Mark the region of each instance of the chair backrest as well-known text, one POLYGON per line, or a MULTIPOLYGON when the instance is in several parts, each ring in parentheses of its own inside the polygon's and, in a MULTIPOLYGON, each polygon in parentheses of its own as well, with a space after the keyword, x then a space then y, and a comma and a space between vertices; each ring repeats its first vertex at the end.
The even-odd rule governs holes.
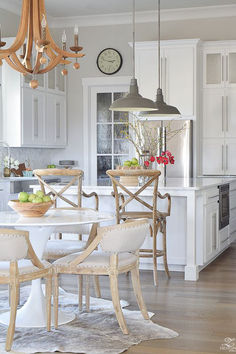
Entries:
POLYGON ((0 229, 0 261, 16 261, 22 259, 23 259, 27 256, 28 250, 28 242, 27 244, 28 232, 26 231, 14 230, 4 229, 0 229))
POLYGON ((150 227, 147 219, 139 219, 131 222, 110 226, 98 228, 98 237, 102 237, 101 238, 100 244, 103 251, 108 252, 116 253, 125 252, 134 252, 140 249, 143 243, 145 238, 150 232, 149 227, 150 227))
POLYGON ((82 190, 82 183, 83 171, 78 169, 37 169, 33 171, 34 175, 38 178, 41 189, 44 194, 45 192, 45 188, 49 190, 48 195, 52 195, 54 200, 55 200, 55 207, 56 205, 56 200, 59 199, 63 200, 66 203, 76 208, 80 208, 81 206, 82 190), (45 182, 46 181, 42 178, 46 176, 66 176, 71 177, 71 180, 67 183, 58 191, 55 190, 50 184, 45 182), (76 183, 77 183, 77 203, 75 203, 64 196, 63 193, 71 186, 76 183))
POLYGON ((119 169, 115 170, 106 170, 107 175, 111 178, 114 191, 114 194, 116 202, 116 215, 124 211, 126 206, 134 200, 138 202, 147 208, 151 212, 156 213, 157 209, 158 184, 159 177, 161 173, 159 170, 133 169, 119 169), (139 187, 133 192, 120 182, 117 177, 122 177, 124 176, 130 176, 143 177, 145 180, 142 186, 139 187), (152 205, 143 200, 139 195, 148 187, 153 183, 153 190, 152 197, 153 195, 152 205), (121 205, 120 202, 120 194, 118 188, 125 192, 129 196, 126 200, 121 198, 121 205))

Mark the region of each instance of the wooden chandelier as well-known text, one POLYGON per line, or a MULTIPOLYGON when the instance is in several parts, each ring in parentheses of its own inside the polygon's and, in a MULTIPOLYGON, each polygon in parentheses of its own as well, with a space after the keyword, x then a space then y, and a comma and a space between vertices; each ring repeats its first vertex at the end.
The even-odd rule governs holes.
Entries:
MULTIPOLYGON (((82 57, 86 54, 79 53, 83 48, 78 46, 78 28, 75 26, 74 39, 75 42, 69 53, 66 49, 66 36, 64 31, 62 38, 62 48, 58 47, 52 38, 47 24, 45 6, 44 0, 22 0, 22 7, 21 18, 18 33, 13 44, 7 49, 0 49, 0 60, 5 59, 6 61, 11 67, 24 75, 31 74, 33 75, 33 79, 30 83, 31 88, 36 88, 39 82, 35 79, 35 75, 47 73, 59 64, 63 64, 64 65, 72 63, 66 58, 75 58, 76 61, 73 66, 75 69, 79 69, 80 66, 76 59, 82 57), (17 54, 21 47, 22 54, 17 54)), ((0 47, 4 47, 6 43, 0 39, 0 47)), ((67 75, 67 70, 65 68, 61 71, 62 75, 67 75)))

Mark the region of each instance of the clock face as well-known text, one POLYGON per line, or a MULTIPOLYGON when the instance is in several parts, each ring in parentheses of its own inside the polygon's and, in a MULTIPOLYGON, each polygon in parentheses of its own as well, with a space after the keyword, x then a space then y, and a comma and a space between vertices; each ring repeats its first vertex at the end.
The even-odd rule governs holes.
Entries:
POLYGON ((117 50, 110 48, 105 48, 98 56, 97 61, 97 65, 100 71, 105 74, 110 75, 115 73, 119 71, 122 65, 122 59, 121 55, 117 50))

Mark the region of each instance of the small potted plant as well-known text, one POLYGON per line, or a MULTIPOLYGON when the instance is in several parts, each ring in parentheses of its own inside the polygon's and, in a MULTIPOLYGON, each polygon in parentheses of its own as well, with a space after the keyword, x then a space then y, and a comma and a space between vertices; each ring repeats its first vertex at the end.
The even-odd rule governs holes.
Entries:
POLYGON ((11 173, 11 169, 14 168, 14 169, 18 169, 19 165, 19 161, 14 159, 14 158, 10 157, 12 156, 7 155, 6 157, 5 155, 4 162, 4 177, 10 177, 11 173))

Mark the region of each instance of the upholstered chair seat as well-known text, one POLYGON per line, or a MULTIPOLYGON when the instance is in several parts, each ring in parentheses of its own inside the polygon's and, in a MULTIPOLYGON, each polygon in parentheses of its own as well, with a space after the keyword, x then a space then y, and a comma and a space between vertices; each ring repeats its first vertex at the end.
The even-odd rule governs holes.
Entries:
MULTIPOLYGON (((42 269, 39 268, 33 264, 32 263, 30 260, 23 259, 18 261, 18 269, 19 275, 25 275, 34 273, 36 275, 37 272, 41 272, 42 269)), ((9 277, 10 275, 10 262, 5 262, 7 261, 3 262, 0 262, 0 277, 9 277)), ((41 262, 45 269, 46 268, 50 268, 52 264, 46 261, 41 261, 41 262)))
MULTIPOLYGON (((98 268, 106 273, 107 273, 107 271, 110 266, 110 259, 111 253, 96 251, 95 251, 90 255, 81 263, 76 266, 78 270, 82 269, 91 270, 94 268, 98 268)), ((118 270, 120 270, 124 267, 129 266, 136 263, 138 258, 137 255, 127 252, 123 252, 125 253, 120 253, 118 256, 118 270)), ((56 268, 58 272, 63 272, 63 268, 69 264, 78 257, 79 253, 75 253, 77 254, 72 254, 57 260, 53 264, 56 268)))
POLYGON ((86 243, 87 242, 83 241, 66 240, 62 239, 59 243, 58 240, 53 240, 53 239, 48 241, 47 246, 47 247, 44 253, 44 257, 45 259, 49 259, 51 257, 54 259, 60 258, 68 255, 69 254, 78 252, 84 250, 86 243))

